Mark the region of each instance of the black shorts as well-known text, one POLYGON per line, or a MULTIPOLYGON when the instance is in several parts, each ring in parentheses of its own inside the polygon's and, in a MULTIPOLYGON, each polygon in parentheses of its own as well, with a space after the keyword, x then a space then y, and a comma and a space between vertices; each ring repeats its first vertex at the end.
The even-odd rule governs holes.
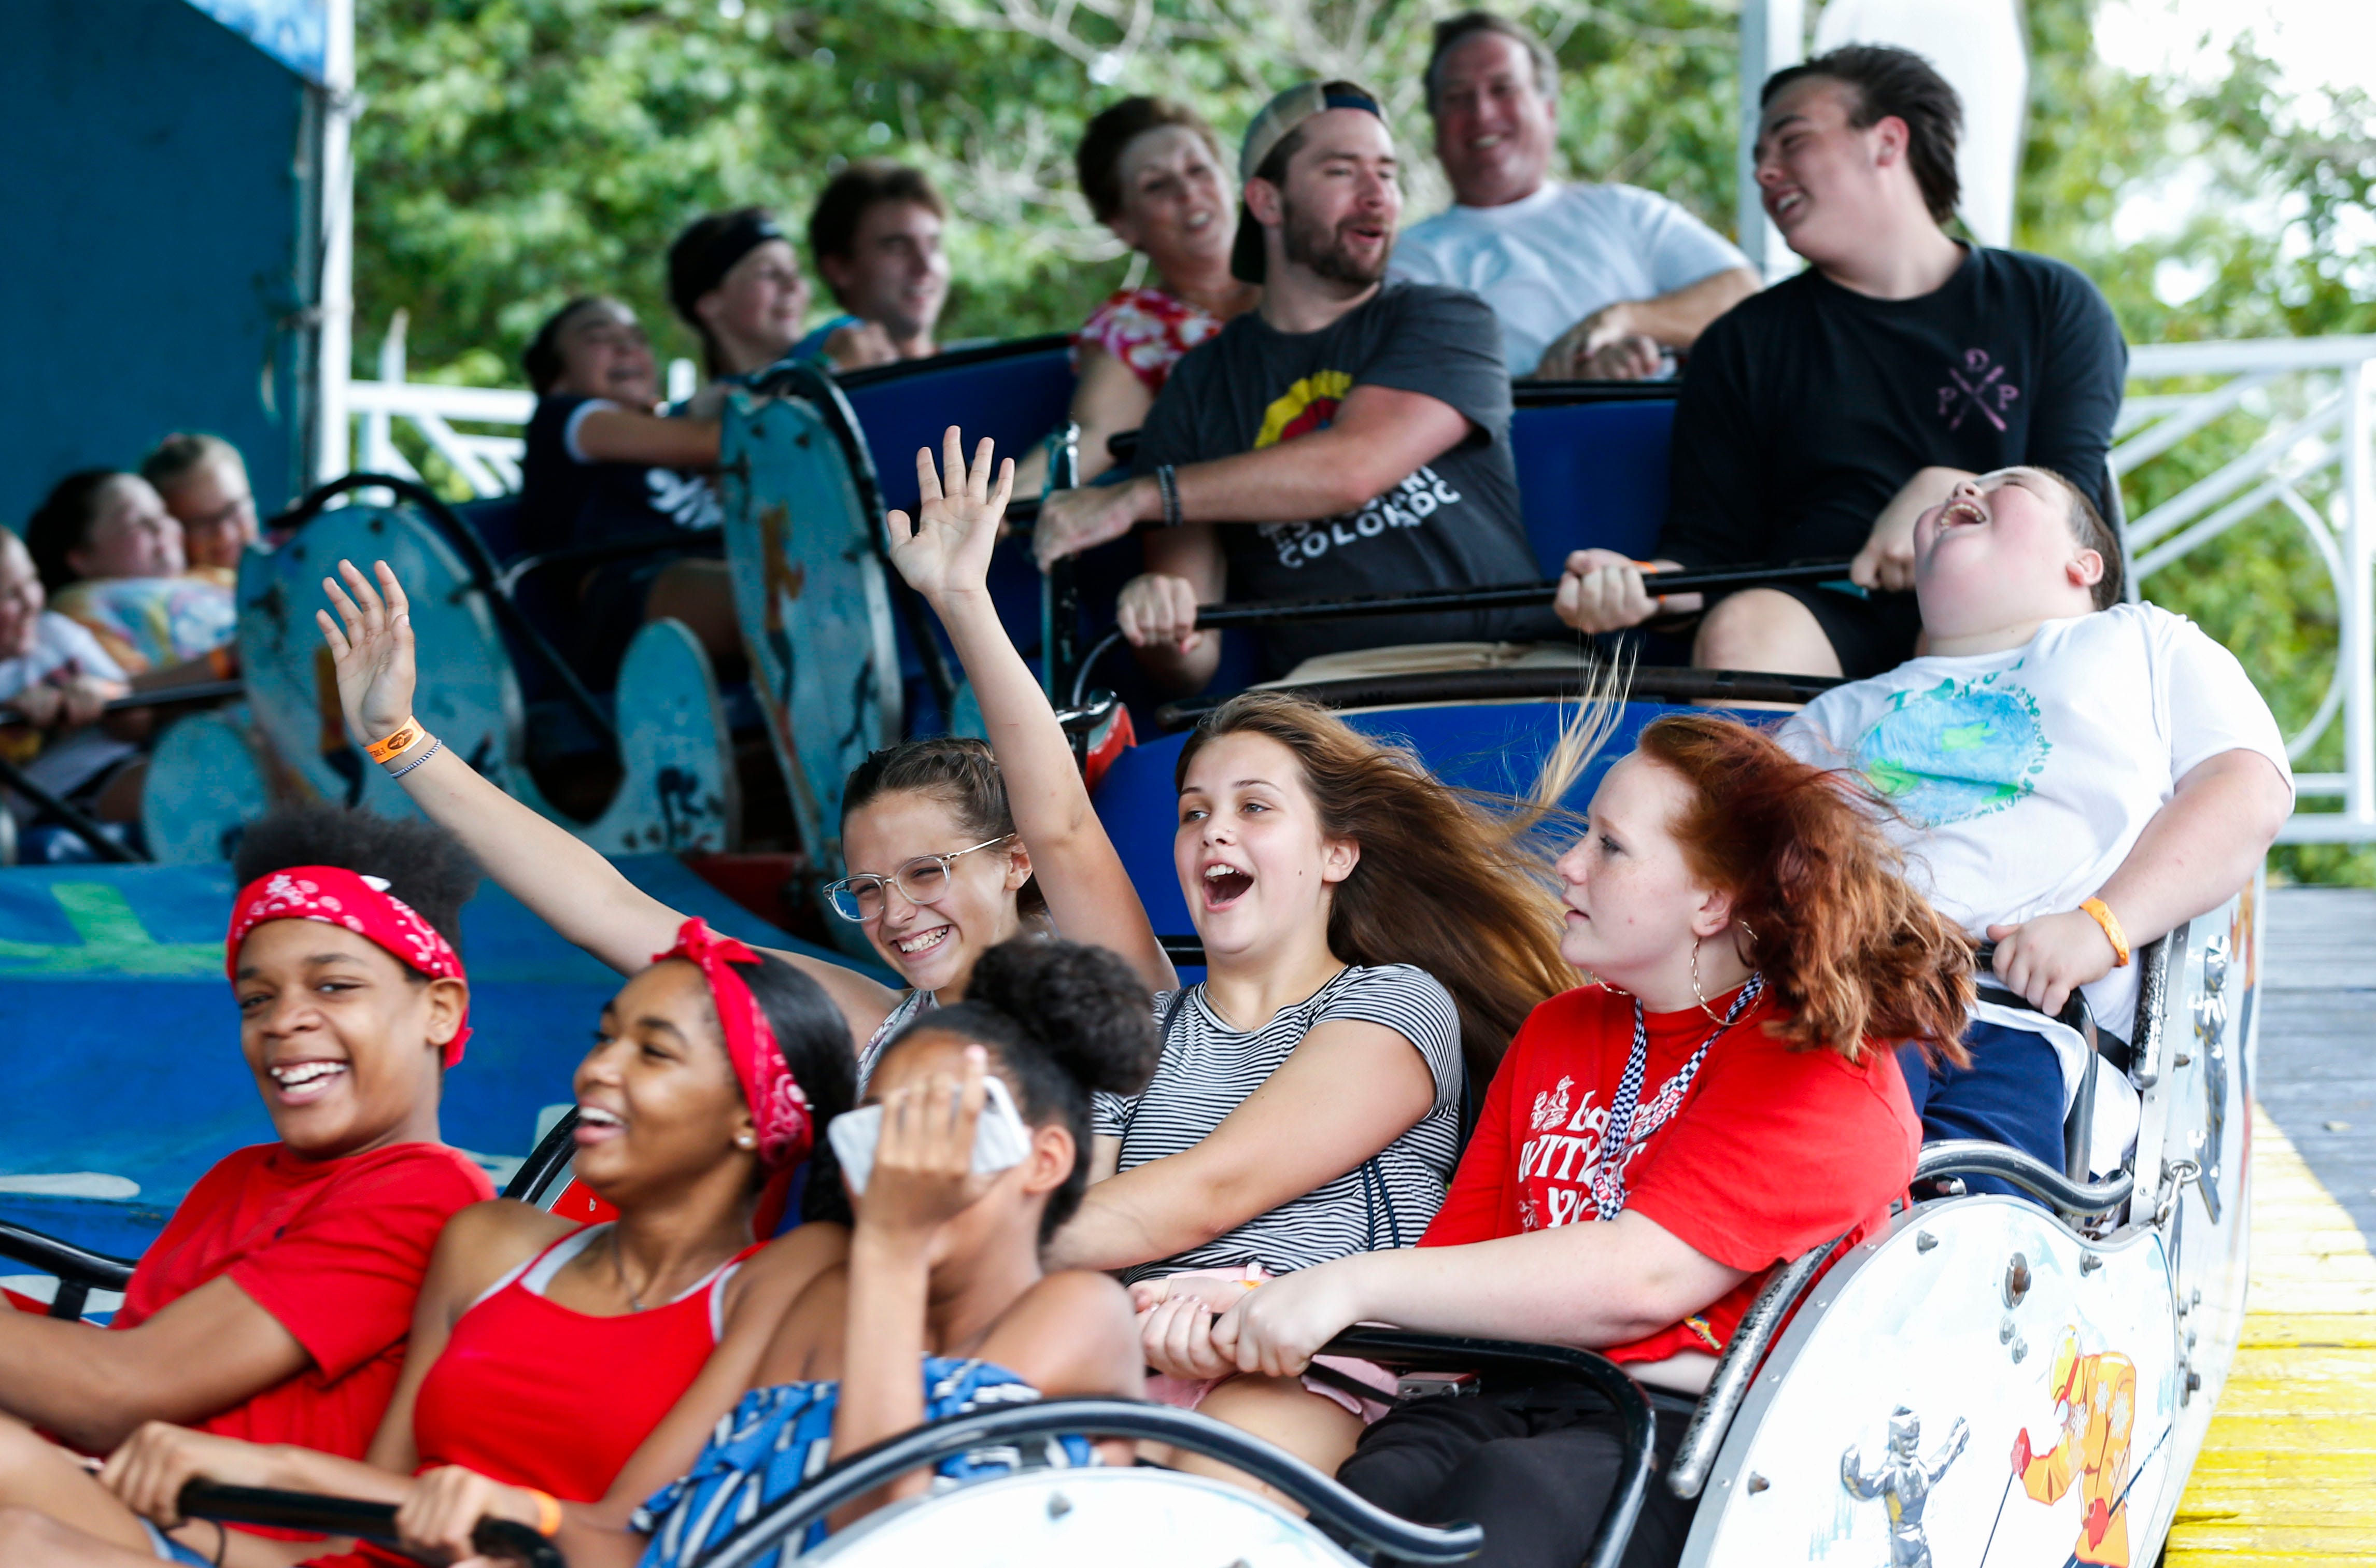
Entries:
MULTIPOLYGON (((1594 1392, 1561 1388, 1424 1398, 1397 1406, 1368 1429, 1336 1477, 1348 1490, 1396 1515, 1432 1526, 1469 1520, 1484 1526, 1485 1541, 1471 1568, 1574 1568, 1586 1555, 1619 1482, 1622 1454, 1619 1419, 1594 1392)), ((1627 1568, 1669 1568, 1680 1561, 1697 1504, 1673 1496, 1663 1475, 1690 1420, 1692 1400, 1654 1392, 1657 1464, 1623 1562, 1627 1568)))
POLYGON ((1813 615, 1836 654, 1847 680, 1858 680, 1883 673, 1913 658, 1921 623, 1918 600, 1912 592, 1872 592, 1863 597, 1842 590, 1818 585, 1777 585, 1772 589, 1798 600, 1813 615))

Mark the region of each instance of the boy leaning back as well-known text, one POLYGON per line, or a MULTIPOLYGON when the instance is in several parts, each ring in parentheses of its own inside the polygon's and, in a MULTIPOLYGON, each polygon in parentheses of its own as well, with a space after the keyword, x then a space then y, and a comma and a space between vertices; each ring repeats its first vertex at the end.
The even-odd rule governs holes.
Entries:
MULTIPOLYGON (((2063 477, 2024 466, 1966 480, 1916 524, 1916 585, 1929 650, 1885 674, 1829 690, 1785 725, 1778 739, 1807 760, 1846 760, 1896 809, 1894 827, 1942 916, 1996 944, 1995 974, 2038 1013, 1980 1002, 1965 1039, 1973 1065, 1923 1070, 1918 1052, 1903 1053, 1926 1138, 1980 1137, 2012 1145, 2061 1170, 2062 1117, 2089 1063, 2078 1035, 2049 1021, 2079 989, 2100 1028, 2127 1037, 2137 1000, 2135 950, 2233 897, 2248 881, 2293 806, 2293 781, 2277 724, 2235 658, 2186 618, 2150 605, 2122 603, 2119 546, 2092 504, 2063 477)), ((2104 1109, 2134 1103, 2116 1074, 2104 1109)), ((2120 1157, 2097 1139, 2099 1165, 2120 1157)))

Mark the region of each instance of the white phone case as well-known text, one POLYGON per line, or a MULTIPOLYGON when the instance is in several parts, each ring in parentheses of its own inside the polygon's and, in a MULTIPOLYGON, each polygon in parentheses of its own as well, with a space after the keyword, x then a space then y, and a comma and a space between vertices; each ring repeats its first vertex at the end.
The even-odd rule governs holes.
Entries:
MULTIPOLYGON (((970 1167, 976 1174, 992 1175, 1023 1162, 1029 1150, 1029 1134, 1004 1083, 995 1075, 985 1076, 986 1101, 977 1125, 970 1167)), ((884 1112, 881 1105, 869 1105, 841 1114, 829 1123, 826 1134, 852 1192, 862 1194, 869 1180, 884 1112)))

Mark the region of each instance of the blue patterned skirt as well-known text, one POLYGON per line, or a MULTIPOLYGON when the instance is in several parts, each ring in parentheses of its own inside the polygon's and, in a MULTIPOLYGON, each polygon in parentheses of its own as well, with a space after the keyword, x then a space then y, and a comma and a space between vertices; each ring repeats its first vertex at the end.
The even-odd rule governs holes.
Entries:
MULTIPOLYGON (((657 1492, 635 1513, 633 1526, 651 1538, 640 1568, 675 1568, 707 1552, 739 1526, 800 1489, 829 1464, 838 1381, 792 1383, 752 1391, 719 1423, 688 1474, 657 1492)), ((987 1361, 927 1357, 921 1365, 927 1422, 1004 1405, 1036 1402, 1040 1394, 1015 1373, 987 1361)), ((939 1462, 935 1491, 1012 1472, 1025 1464, 1022 1450, 1011 1443, 969 1451, 939 1462)), ((1070 1467, 1095 1464, 1094 1450, 1085 1439, 1068 1434, 1047 1445, 1047 1464, 1070 1467)), ((821 1518, 808 1526, 798 1549, 803 1553, 826 1538, 827 1524, 821 1518)), ((776 1568, 780 1552, 761 1559, 754 1568, 776 1568)))

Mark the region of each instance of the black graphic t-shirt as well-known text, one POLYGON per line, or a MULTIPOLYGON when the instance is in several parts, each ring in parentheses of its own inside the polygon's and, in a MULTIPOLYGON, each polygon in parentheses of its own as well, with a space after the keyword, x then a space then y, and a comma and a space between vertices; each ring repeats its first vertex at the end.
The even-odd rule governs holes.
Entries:
MULTIPOLYGON (((1471 293, 1443 287, 1389 282, 1373 298, 1319 332, 1286 335, 1248 312, 1178 362, 1150 413, 1134 462, 1137 471, 1216 459, 1277 445, 1329 426, 1340 402, 1356 385, 1374 385, 1424 394, 1452 406, 1471 422, 1468 437, 1353 512, 1315 521, 1223 527, 1231 600, 1385 593, 1533 580, 1540 575, 1523 527, 1508 437, 1512 406, 1498 324, 1488 306, 1471 293)), ((1557 636, 1559 626, 1548 612, 1454 612, 1267 627, 1264 640, 1265 665, 1276 675, 1319 653, 1418 643, 1557 636)))
POLYGON ((576 439, 579 422, 590 411, 622 407, 605 399, 572 395, 541 397, 527 431, 522 473, 520 539, 527 552, 610 543, 718 526, 722 517, 714 489, 703 475, 635 464, 588 460, 576 439))
POLYGON ((1838 286, 1812 268, 1747 300, 1710 326, 1694 347, 1681 386, 1673 432, 1670 505, 1658 552, 1687 565, 1847 557, 1861 549, 1883 508, 1920 467, 1938 465, 1981 472, 2016 464, 2049 468, 2075 481, 2110 517, 2107 453, 2126 374, 2127 350, 2109 307, 2090 281, 2069 265, 2027 254, 1973 247, 1946 285, 1907 301, 1875 300, 1838 286))

